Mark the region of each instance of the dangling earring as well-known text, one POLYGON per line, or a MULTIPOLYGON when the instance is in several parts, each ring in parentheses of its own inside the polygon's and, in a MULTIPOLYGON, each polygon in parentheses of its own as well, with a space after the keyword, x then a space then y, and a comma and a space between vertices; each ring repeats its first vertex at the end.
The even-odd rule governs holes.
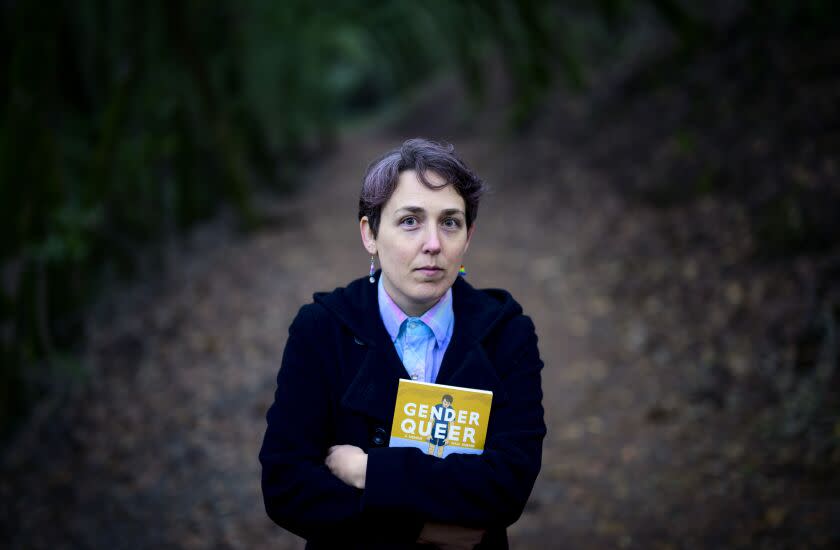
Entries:
POLYGON ((458 274, 459 276, 464 277, 468 274, 467 273, 464 265, 462 264, 460 267, 458 274))
POLYGON ((374 272, 375 274, 374 255, 371 255, 371 261, 370 266, 369 279, 370 283, 374 283, 375 281, 374 272))

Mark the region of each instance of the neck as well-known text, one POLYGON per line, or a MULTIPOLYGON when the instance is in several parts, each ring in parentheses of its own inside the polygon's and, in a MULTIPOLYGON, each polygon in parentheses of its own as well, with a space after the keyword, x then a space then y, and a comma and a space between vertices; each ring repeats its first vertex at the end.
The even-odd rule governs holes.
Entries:
POLYGON ((394 303, 409 317, 420 317, 437 304, 440 300, 440 298, 429 303, 420 304, 414 303, 406 303, 403 301, 396 299, 394 295, 395 293, 389 290, 389 284, 383 279, 383 287, 385 291, 394 303))
POLYGON ((420 317, 432 308, 437 302, 437 301, 427 305, 410 305, 398 303, 395 299, 395 302, 400 309, 409 317, 420 317))

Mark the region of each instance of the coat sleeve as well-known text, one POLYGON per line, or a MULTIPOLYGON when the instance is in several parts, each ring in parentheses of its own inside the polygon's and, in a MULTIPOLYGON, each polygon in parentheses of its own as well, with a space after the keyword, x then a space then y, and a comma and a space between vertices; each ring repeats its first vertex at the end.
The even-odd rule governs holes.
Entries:
POLYGON ((505 369, 501 379, 501 387, 508 398, 502 403, 493 405, 484 452, 480 455, 452 454, 441 460, 414 448, 394 448, 372 449, 369 454, 362 508, 367 511, 398 509, 417 514, 431 521, 477 527, 508 526, 519 518, 529 497, 541 465, 542 442, 546 432, 542 402, 541 377, 542 362, 539 356, 534 325, 528 317, 520 316, 511 321, 501 337, 512 353, 504 355, 511 358, 511 368, 505 369))
POLYGON ((323 463, 332 439, 332 401, 329 395, 330 387, 325 381, 324 366, 313 340, 317 330, 313 306, 304 306, 291 326, 278 376, 274 401, 267 413, 267 428, 259 457, 262 467, 262 488, 265 507, 268 515, 275 523, 298 535, 310 540, 323 537, 325 533, 340 532, 349 537, 361 514, 360 503, 361 491, 345 484, 331 473, 323 463))

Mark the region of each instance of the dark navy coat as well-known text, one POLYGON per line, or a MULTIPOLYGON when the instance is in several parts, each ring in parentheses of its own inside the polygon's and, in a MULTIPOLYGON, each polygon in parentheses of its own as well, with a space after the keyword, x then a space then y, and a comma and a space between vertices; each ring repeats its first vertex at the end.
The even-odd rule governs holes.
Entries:
POLYGON ((540 358, 533 324, 506 290, 476 290, 459 276, 453 287, 454 329, 436 383, 493 391, 493 401, 483 455, 453 454, 441 460, 413 448, 387 448, 399 378, 409 378, 379 315, 376 285, 363 278, 333 292, 315 294, 314 303, 303 306, 291 326, 278 377, 274 402, 267 413, 268 425, 260 455, 264 501, 267 513, 277 524, 309 540, 308 548, 354 547, 411 548, 426 520, 488 529, 480 548, 507 548, 506 527, 519 519, 540 469, 542 444, 546 432, 542 402, 540 358), (353 444, 368 453, 365 490, 352 488, 333 475, 323 463, 330 445, 353 444))

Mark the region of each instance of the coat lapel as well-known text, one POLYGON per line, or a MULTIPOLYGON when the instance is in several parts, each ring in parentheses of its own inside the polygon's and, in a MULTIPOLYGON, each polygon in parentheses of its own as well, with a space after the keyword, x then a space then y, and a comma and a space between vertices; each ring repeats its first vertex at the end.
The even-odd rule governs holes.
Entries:
POLYGON ((507 400, 501 382, 493 365, 480 342, 469 339, 466 333, 457 338, 453 336, 453 340, 446 352, 436 383, 454 386, 485 390, 493 392, 493 403, 500 403, 507 400))
MULTIPOLYGON (((337 289, 333 292, 316 294, 315 300, 329 309, 346 326, 357 343, 366 347, 366 352, 354 376, 347 386, 340 398, 340 403, 343 408, 374 418, 389 426, 393 411, 399 379, 408 376, 385 329, 378 310, 377 285, 369 283, 368 278, 356 280, 346 287, 337 289)), ((380 272, 375 275, 378 281, 380 272)))
POLYGON ((494 403, 506 399, 506 395, 501 395, 502 389, 499 377, 482 344, 484 337, 502 312, 498 303, 488 299, 459 277, 453 286, 453 307, 455 319, 453 338, 444 356, 443 361, 436 383, 485 390, 494 392, 494 403))
POLYGON ((393 410, 400 378, 409 378, 400 361, 393 346, 370 345, 356 375, 348 386, 341 399, 341 405, 345 408, 374 418, 389 426, 393 415, 393 410))
MULTIPOLYGON (((399 380, 409 378, 386 331, 379 315, 376 286, 363 279, 350 284, 342 293, 322 294, 321 301, 336 313, 368 349, 356 373, 341 398, 342 407, 372 417, 389 426, 393 416, 393 411, 399 380)), ((500 304, 486 297, 459 278, 453 286, 453 304, 455 323, 452 340, 445 354, 436 383, 492 391, 494 403, 499 403, 507 400, 495 368, 488 357, 481 342, 502 312, 500 304)))

